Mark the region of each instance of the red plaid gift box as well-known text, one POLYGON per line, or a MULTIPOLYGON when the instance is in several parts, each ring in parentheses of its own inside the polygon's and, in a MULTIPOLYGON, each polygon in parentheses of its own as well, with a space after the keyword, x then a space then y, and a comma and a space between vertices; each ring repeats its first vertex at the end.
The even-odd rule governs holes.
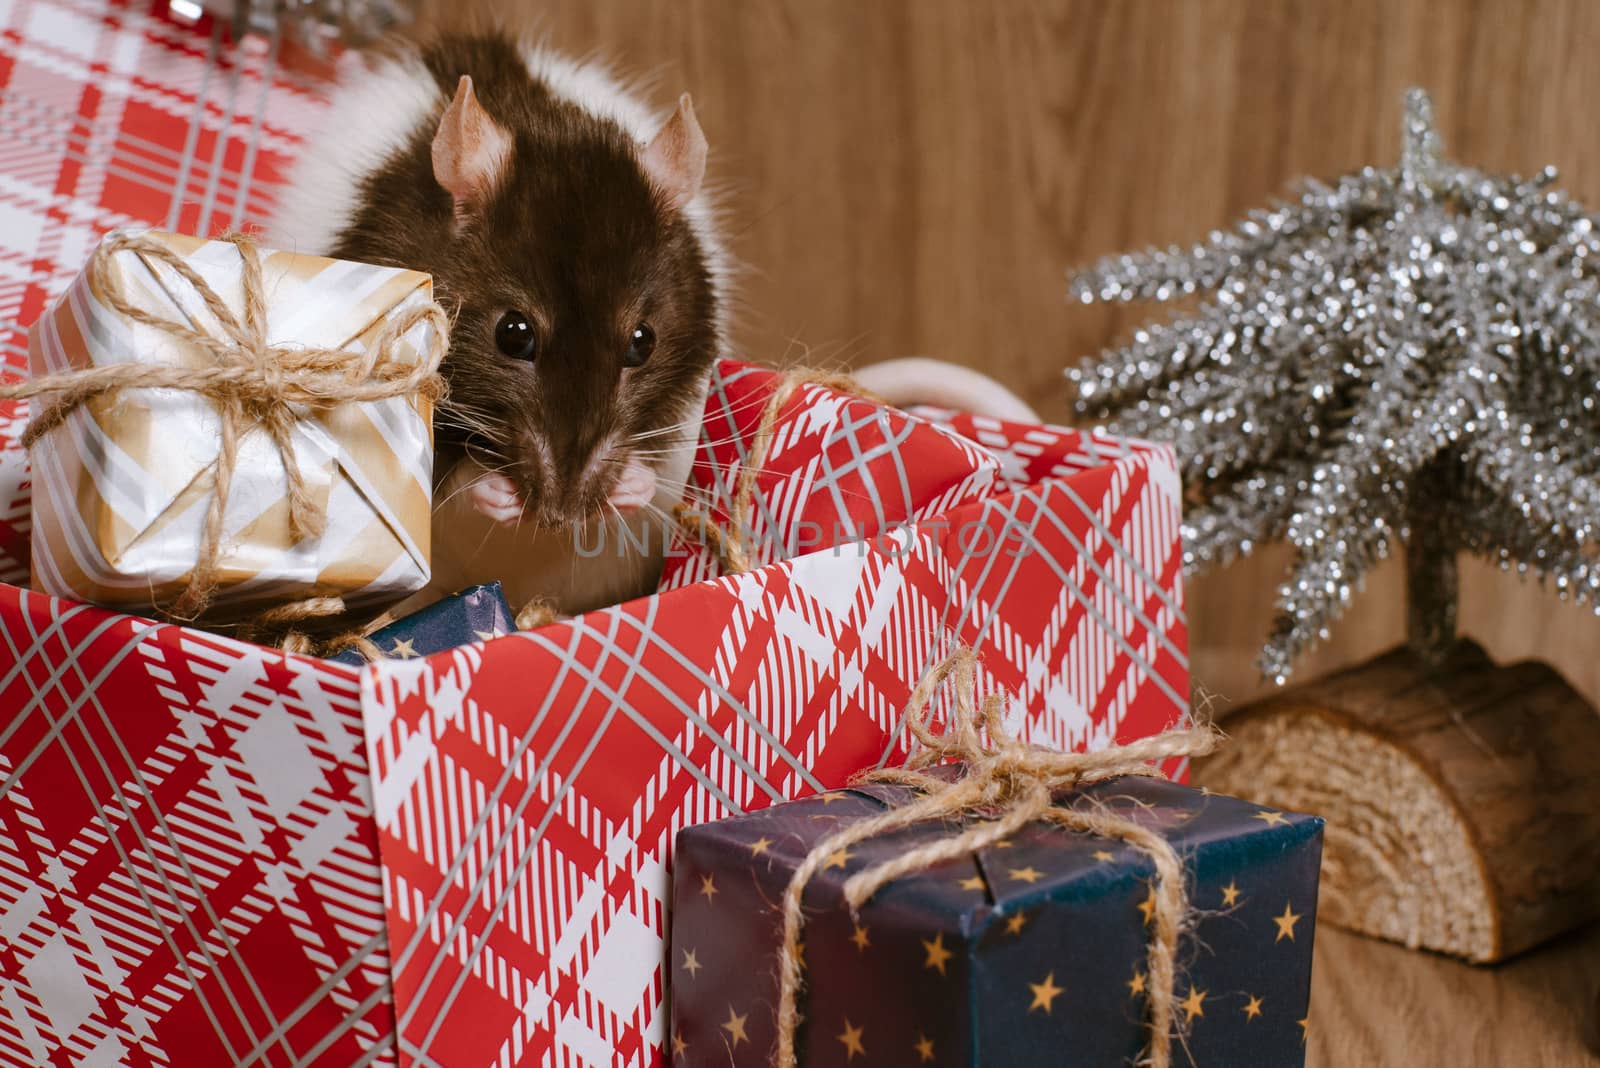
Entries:
MULTIPOLYGON (((988 453, 816 387, 793 400, 764 465, 755 523, 768 564, 740 577, 715 577, 710 557, 688 550, 660 596, 428 658, 351 669, 0 586, 0 1026, 0 1063, 559 1065, 660 1064, 667 980, 661 959, 669 846, 678 827, 808 792, 904 752, 898 714, 913 680, 957 640, 981 649, 989 685, 1016 693, 1012 717, 1030 738, 1062 745, 1099 745, 1151 733, 1183 713, 1187 694, 1174 463, 1166 450, 1067 431, 946 418, 988 453), (779 560, 807 528, 834 518, 875 537, 863 547, 779 560)), ((285 79, 268 43, 227 46, 126 6, 13 0, 0 13, 0 338, 15 368, 21 332, 108 227, 144 222, 213 231, 261 215, 273 180, 316 106, 315 85, 285 79)), ((727 364, 713 389, 697 489, 723 503, 770 375, 727 364)), ((0 432, 0 570, 9 583, 26 579, 28 489, 15 412, 0 432)))
MULTIPOLYGON (((904 754, 898 714, 915 679, 960 640, 984 653, 985 684, 1014 692, 1013 716, 1030 738, 1061 745, 1099 745, 1149 734, 1182 714, 1185 682, 1174 463, 1165 450, 1044 428, 990 425, 1017 482, 838 552, 824 550, 430 658, 350 669, 0 586, 0 633, 10 662, 0 686, 0 1016, 0 1056, 24 1064, 97 1050, 138 1063, 351 1063, 394 1059, 413 1064, 655 1064, 667 977, 661 971, 668 849, 679 827, 804 794, 904 754)), ((855 487, 917 460, 893 451, 854 475, 825 464, 764 476, 761 499, 774 507, 809 478, 855 487)), ((726 364, 712 392, 715 407, 773 377, 726 364)), ((815 454, 833 455, 851 422, 831 423, 815 454)), ((818 389, 814 403, 865 405, 818 389)))

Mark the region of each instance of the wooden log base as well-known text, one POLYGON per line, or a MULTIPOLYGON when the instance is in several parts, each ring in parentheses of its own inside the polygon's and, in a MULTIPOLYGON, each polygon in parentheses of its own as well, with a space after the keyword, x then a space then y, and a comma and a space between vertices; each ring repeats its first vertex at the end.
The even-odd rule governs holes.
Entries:
POLYGON ((1438 672, 1430 672, 1404 648, 1247 706, 1222 719, 1230 743, 1194 768, 1197 784, 1272 806, 1315 813, 1327 818, 1319 918, 1351 930, 1484 963, 1514 955, 1600 914, 1600 716, 1547 665, 1535 661, 1496 667, 1477 645, 1462 640, 1438 672))

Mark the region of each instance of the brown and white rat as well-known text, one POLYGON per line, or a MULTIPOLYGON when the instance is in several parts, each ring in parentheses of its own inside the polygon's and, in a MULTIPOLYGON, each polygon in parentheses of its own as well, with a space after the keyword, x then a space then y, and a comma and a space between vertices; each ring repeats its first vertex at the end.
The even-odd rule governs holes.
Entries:
POLYGON ((702 186, 707 145, 687 94, 669 116, 657 115, 595 63, 579 63, 504 35, 446 37, 424 47, 399 46, 341 81, 321 133, 310 141, 284 189, 267 237, 279 247, 426 271, 455 322, 443 368, 450 394, 438 411, 433 591, 499 578, 515 603, 538 596, 572 613, 652 592, 661 565, 665 523, 684 490, 712 363, 722 350, 726 263, 702 186))
MULTIPOLYGON (((456 320, 443 369, 451 391, 436 415, 437 476, 432 586, 403 608, 475 582, 500 579, 516 603, 537 597, 573 613, 652 592, 660 569, 672 511, 684 493, 712 361, 722 352, 728 268, 702 186, 707 147, 687 95, 670 116, 658 115, 596 63, 580 63, 502 34, 444 38, 426 47, 400 46, 355 63, 336 90, 322 129, 306 146, 280 197, 268 236, 274 246, 426 271, 456 320)), ((895 404, 929 403, 1033 422, 1032 410, 990 378, 953 365, 925 359, 892 361, 861 370, 862 385, 895 404)))

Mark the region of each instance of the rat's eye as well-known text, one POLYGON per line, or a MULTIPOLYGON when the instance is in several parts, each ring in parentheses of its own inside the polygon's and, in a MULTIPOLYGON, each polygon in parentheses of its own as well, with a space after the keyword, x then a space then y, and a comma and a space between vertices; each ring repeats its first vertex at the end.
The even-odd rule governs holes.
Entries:
POLYGON ((656 345, 656 334, 647 323, 640 323, 633 330, 629 347, 622 361, 626 367, 634 368, 644 365, 656 345))
POLYGON ((537 336, 533 325, 524 313, 513 310, 503 314, 495 327, 495 340, 497 348, 504 354, 515 359, 531 360, 535 357, 537 348, 537 336))

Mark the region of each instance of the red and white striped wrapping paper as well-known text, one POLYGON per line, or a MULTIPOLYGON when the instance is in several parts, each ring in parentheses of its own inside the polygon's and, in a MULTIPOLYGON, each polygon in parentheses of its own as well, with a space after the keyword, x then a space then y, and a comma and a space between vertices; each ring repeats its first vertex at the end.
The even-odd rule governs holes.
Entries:
MULTIPOLYGON (((1013 692, 1012 720, 1041 743, 1096 746, 1149 734, 1181 716, 1188 705, 1175 464, 1166 449, 1091 434, 938 415, 952 435, 812 386, 792 401, 765 462, 756 517, 766 566, 725 578, 702 551, 674 560, 662 595, 432 657, 352 669, 27 592, 28 494, 18 412, 0 417, 0 580, 0 693, 0 1064, 659 1065, 667 978, 661 966, 670 842, 678 827, 802 794, 903 753, 899 713, 912 682, 957 640, 981 649, 986 683, 1013 692), (864 548, 779 559, 802 522, 843 519, 878 536, 864 548)), ((109 226, 163 222, 211 232, 258 216, 316 101, 315 86, 277 72, 271 45, 228 46, 128 5, 0 0, 0 223, 0 268, 0 344, 18 368, 20 331, 109 226)), ((724 505, 771 374, 726 363, 714 383, 696 487, 703 498, 724 505)))

